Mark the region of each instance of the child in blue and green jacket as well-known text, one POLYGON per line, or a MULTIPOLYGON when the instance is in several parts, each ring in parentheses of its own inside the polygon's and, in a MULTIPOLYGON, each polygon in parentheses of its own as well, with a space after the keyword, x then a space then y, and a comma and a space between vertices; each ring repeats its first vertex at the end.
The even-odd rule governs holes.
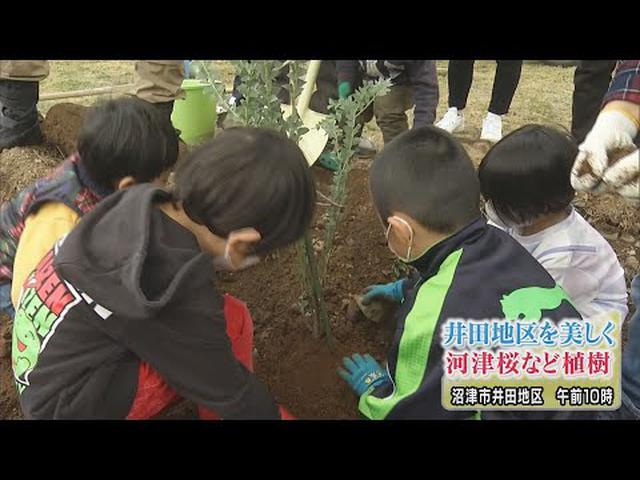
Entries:
POLYGON ((503 231, 487 224, 480 211, 480 189, 477 174, 463 146, 446 131, 428 125, 402 134, 383 149, 373 162, 370 172, 370 187, 374 205, 385 229, 389 249, 401 260, 415 268, 417 274, 411 278, 369 288, 363 303, 384 296, 399 303, 396 333, 388 353, 386 372, 370 355, 346 357, 340 374, 359 396, 359 409, 369 419, 442 419, 491 418, 583 418, 590 413, 534 411, 447 411, 442 406, 443 349, 440 344, 442 325, 450 318, 482 320, 499 318, 537 320, 543 317, 552 321, 581 318, 564 291, 535 259, 516 241, 503 231), (537 302, 518 302, 523 295, 537 302))

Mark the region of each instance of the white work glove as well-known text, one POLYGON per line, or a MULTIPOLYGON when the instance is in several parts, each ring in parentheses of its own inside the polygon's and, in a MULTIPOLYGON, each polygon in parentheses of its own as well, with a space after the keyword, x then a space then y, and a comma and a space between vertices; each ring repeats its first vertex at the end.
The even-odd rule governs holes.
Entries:
POLYGON ((593 127, 584 141, 579 147, 579 152, 576 158, 571 174, 571 185, 578 191, 592 190, 597 186, 597 191, 602 191, 601 181, 609 164, 608 156, 613 151, 626 148, 634 148, 633 140, 638 133, 638 129, 634 122, 625 115, 614 110, 604 110, 599 115, 593 127))
POLYGON ((605 171, 603 181, 607 186, 609 190, 612 190, 634 203, 640 203, 640 149, 620 159, 605 171))

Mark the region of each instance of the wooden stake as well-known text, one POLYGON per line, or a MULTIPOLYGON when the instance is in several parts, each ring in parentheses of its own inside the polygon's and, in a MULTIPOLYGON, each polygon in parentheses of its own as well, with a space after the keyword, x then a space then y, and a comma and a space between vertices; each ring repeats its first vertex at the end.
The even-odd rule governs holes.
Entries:
POLYGON ((64 92, 59 92, 40 95, 39 100, 42 101, 55 100, 71 98, 75 98, 110 94, 123 92, 124 91, 133 88, 134 84, 124 84, 126 85, 121 85, 88 89, 64 92))

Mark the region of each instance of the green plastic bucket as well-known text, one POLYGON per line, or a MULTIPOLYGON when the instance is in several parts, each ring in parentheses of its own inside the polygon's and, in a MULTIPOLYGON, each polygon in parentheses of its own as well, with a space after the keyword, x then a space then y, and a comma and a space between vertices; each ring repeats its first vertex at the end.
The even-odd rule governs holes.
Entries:
POLYGON ((216 119, 216 104, 214 96, 206 93, 204 91, 208 84, 199 80, 191 79, 185 79, 182 84, 182 89, 186 92, 186 97, 175 101, 171 119, 174 127, 181 131, 181 139, 187 144, 192 145, 201 143, 212 137, 215 131, 216 119))

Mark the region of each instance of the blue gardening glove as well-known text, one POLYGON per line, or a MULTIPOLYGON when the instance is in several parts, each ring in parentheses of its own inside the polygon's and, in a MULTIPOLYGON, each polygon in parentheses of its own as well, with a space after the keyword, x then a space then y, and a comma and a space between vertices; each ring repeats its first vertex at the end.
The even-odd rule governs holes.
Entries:
POLYGON ((397 303, 402 303, 404 300, 404 295, 403 286, 406 279, 402 279, 395 282, 381 285, 371 285, 365 289, 365 293, 361 301, 362 305, 368 305, 372 300, 381 299, 397 303))
POLYGON ((338 368, 339 375, 348 383, 359 397, 373 387, 374 389, 387 383, 392 383, 387 373, 371 355, 365 353, 364 357, 356 353, 349 357, 343 357, 343 363, 345 368, 338 368))
POLYGON ((337 161, 334 153, 330 151, 324 151, 320 156, 318 160, 318 164, 324 168, 334 172, 338 170, 340 165, 337 161))

